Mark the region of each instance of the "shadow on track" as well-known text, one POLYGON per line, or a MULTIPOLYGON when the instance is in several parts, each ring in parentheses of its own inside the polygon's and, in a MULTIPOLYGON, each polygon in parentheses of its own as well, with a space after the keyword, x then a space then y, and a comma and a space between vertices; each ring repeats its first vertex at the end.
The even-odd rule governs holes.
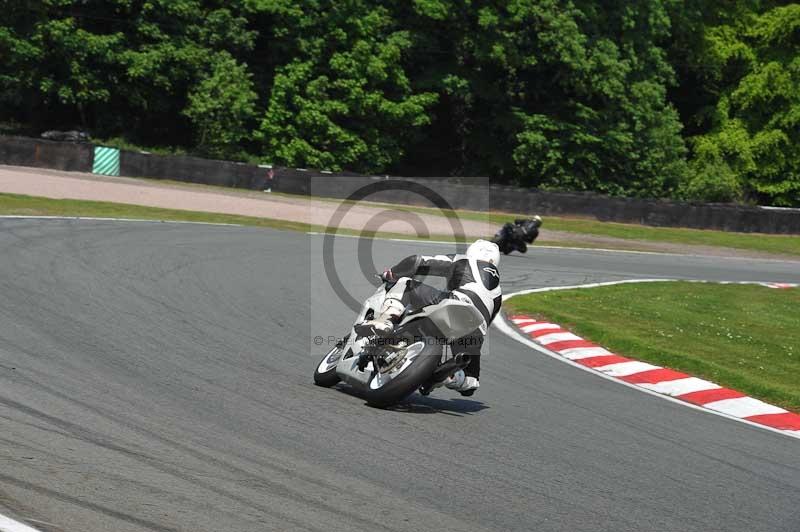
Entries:
POLYGON ((490 408, 489 406, 479 401, 459 398, 445 399, 431 397, 427 397, 417 394, 413 395, 405 402, 386 409, 385 410, 418 414, 427 414, 440 413, 459 417, 472 414, 490 408))
MULTIPOLYGON (((491 408, 483 402, 471 399, 456 398, 448 399, 425 396, 415 393, 404 401, 391 407, 381 408, 364 405, 369 407, 390 412, 397 412, 417 414, 433 414, 438 413, 460 417, 491 408)), ((363 395, 350 386, 340 384, 333 389, 350 396, 363 399, 363 395)))

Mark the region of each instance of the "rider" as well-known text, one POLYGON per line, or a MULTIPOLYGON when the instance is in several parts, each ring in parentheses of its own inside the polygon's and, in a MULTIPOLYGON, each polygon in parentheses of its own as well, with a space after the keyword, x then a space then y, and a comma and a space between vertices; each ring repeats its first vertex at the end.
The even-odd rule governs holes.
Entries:
POLYGON ((539 215, 535 215, 532 219, 516 219, 514 223, 522 229, 523 238, 528 244, 532 244, 539 234, 539 228, 542 224, 542 220, 539 215))
POLYGON ((407 257, 381 275, 382 280, 387 283, 387 293, 379 314, 376 318, 357 324, 354 331, 361 336, 379 335, 386 336, 391 334, 396 324, 408 306, 415 310, 438 303, 446 299, 456 299, 473 305, 483 316, 484 321, 478 329, 454 342, 453 347, 466 354, 469 362, 465 369, 458 371, 444 383, 447 387, 459 391, 462 395, 470 396, 479 388, 480 352, 488 327, 499 311, 502 301, 498 268, 500 257, 498 245, 485 240, 476 240, 463 255, 457 254, 429 256, 423 255, 414 255, 407 257), (446 291, 442 291, 413 279, 414 275, 429 275, 447 278, 446 291))
POLYGON ((532 244, 539 235, 539 228, 542 224, 542 220, 540 216, 536 215, 530 219, 516 219, 513 224, 507 223, 505 227, 511 237, 512 244, 518 252, 525 253, 527 249, 527 244, 532 244))

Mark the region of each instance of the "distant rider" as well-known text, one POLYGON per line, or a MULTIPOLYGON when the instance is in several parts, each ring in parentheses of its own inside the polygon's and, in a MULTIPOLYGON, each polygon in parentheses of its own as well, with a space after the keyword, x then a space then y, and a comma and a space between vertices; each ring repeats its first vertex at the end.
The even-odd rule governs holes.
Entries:
POLYGON ((512 244, 519 252, 524 253, 527 251, 527 245, 533 243, 539 234, 539 228, 542 224, 542 218, 537 215, 530 219, 516 219, 513 224, 505 224, 510 230, 509 234, 512 235, 512 244))
POLYGON ((516 219, 513 224, 509 222, 504 224, 502 228, 496 233, 492 241, 498 244, 502 253, 508 254, 515 250, 524 253, 527 251, 527 245, 532 244, 539 234, 539 228, 542 223, 542 218, 537 215, 529 219, 516 219))
POLYGON ((355 332, 361 336, 390 336, 406 307, 415 310, 449 299, 456 299, 473 305, 483 316, 484 321, 478 329, 453 343, 453 353, 466 353, 469 362, 466 368, 458 371, 444 383, 446 387, 459 391, 462 395, 470 396, 479 388, 480 352, 488 327, 500 310, 502 300, 498 267, 500 258, 498 245, 485 240, 478 240, 471 244, 464 255, 456 254, 428 256, 424 255, 414 255, 407 257, 383 273, 381 277, 387 284, 387 293, 378 317, 356 325, 355 332), (441 291, 412 278, 417 275, 429 275, 447 278, 447 291, 441 291))

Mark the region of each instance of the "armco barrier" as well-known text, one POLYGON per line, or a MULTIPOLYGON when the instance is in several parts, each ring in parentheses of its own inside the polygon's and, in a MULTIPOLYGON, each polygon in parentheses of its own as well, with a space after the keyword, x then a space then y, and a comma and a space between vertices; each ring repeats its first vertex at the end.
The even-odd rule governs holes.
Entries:
MULTIPOLYGON (((487 206, 494 211, 534 214, 590 217, 602 221, 660 226, 781 234, 800 234, 800 210, 778 210, 726 204, 699 204, 661 200, 610 197, 589 193, 550 192, 504 186, 476 187, 439 180, 405 178, 431 187, 451 205, 462 209, 485 210, 487 206)), ((344 199, 350 190, 384 179, 380 177, 329 175, 278 168, 275 174, 281 176, 280 185, 273 190, 295 193, 308 194, 309 183, 313 177, 312 195, 344 199)), ((431 206, 416 194, 394 190, 369 196, 371 200, 391 203, 431 206)))
POLYGON ((89 172, 92 168, 93 154, 93 145, 84 143, 73 143, 52 141, 41 139, 33 139, 22 137, 0 136, 0 163, 11 165, 39 167, 71 171, 89 172))
MULTIPOLYGON (((786 210, 724 204, 700 204, 658 200, 610 197, 589 193, 552 192, 495 185, 479 188, 438 178, 413 178, 409 180, 433 187, 450 205, 465 209, 501 211, 532 214, 581 216, 606 221, 662 226, 780 234, 800 234, 800 210, 786 210)), ((120 151, 120 176, 176 180, 204 184, 261 190, 268 188, 277 192, 338 198, 344 198, 353 190, 387 178, 361 175, 346 172, 334 173, 276 167, 271 169, 253 165, 183 156, 163 156, 137 152, 120 151)), ((18 137, 0 136, 0 164, 42 167, 73 171, 91 172, 93 157, 91 144, 60 142, 18 137)), ((428 206, 418 194, 396 190, 371 195, 370 200, 392 203, 428 206)))
POLYGON ((140 177, 160 179, 165 179, 213 185, 252 189, 261 187, 264 183, 267 170, 254 165, 224 161, 218 161, 186 156, 164 156, 126 151, 122 151, 120 158, 120 175, 131 177, 140 177))
POLYGON ((491 198, 492 208, 514 212, 535 212, 552 215, 575 215, 592 217, 598 220, 625 223, 636 223, 653 226, 662 226, 780 234, 800 234, 800 210, 788 209, 784 210, 729 204, 706 204, 647 199, 610 197, 587 193, 545 192, 533 190, 523 194, 519 189, 508 189, 504 187, 492 187, 491 198))

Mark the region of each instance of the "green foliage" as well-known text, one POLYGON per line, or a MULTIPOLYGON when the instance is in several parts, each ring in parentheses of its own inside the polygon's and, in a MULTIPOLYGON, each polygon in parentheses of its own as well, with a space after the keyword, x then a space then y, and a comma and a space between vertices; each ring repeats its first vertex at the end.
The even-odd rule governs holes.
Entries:
POLYGON ((695 161, 685 181, 681 183, 680 194, 684 199, 697 200, 708 202, 733 202, 742 199, 742 187, 736 174, 725 161, 718 158, 707 161, 695 161))
POLYGON ((4 59, 0 67, 0 103, 8 102, 14 105, 13 117, 51 127, 87 127, 97 136, 113 136, 121 134, 146 144, 189 144, 193 136, 202 137, 202 132, 190 133, 192 126, 181 113, 187 106, 189 95, 208 89, 207 80, 221 54, 242 55, 254 49, 256 32, 246 29, 246 19, 237 12, 237 6, 222 8, 197 0, 152 0, 145 2, 131 2, 127 0, 108 0, 91 3, 77 0, 33 0, 25 2, 0 1, 0 9, 9 14, 0 24, 0 46, 4 59))
POLYGON ((502 0, 414 0, 408 3, 373 0, 93 0, 0 0, 0 121, 22 123, 30 130, 82 127, 98 138, 121 138, 136 145, 163 146, 212 156, 244 159, 261 158, 288 165, 416 175, 487 175, 499 182, 558 189, 597 191, 609 194, 800 205, 800 5, 760 0, 502 0))
POLYGON ((761 13, 758 3, 741 12, 738 17, 707 28, 703 40, 703 51, 696 61, 703 63, 698 69, 719 94, 716 101, 698 113, 708 117, 709 129, 691 138, 695 167, 702 169, 696 185, 687 186, 683 191, 692 198, 705 199, 707 195, 700 183, 714 184, 718 193, 731 199, 745 198, 765 203, 785 206, 800 205, 800 5, 796 4, 772 8, 761 13), (714 169, 720 172, 717 176, 711 175, 714 169))
MULTIPOLYGON (((310 19, 300 24, 300 30, 294 36, 298 52, 289 63, 277 68, 268 104, 258 135, 274 161, 286 164, 339 170, 344 168, 365 171, 381 171, 402 157, 409 129, 427 124, 431 120, 426 110, 436 99, 436 95, 428 92, 414 92, 402 64, 403 55, 410 45, 409 33, 397 30, 389 13, 385 8, 360 1, 342 2, 314 2, 303 2, 303 16, 310 19)), ((278 28, 279 34, 290 35, 294 27, 278 28)))
POLYGON ((527 185, 607 192, 613 194, 662 195, 671 193, 685 174, 685 150, 677 114, 667 101, 666 88, 673 75, 657 42, 668 34, 670 21, 660 1, 605 3, 602 9, 592 2, 521 1, 487 2, 482 8, 465 9, 460 2, 415 2, 415 8, 422 20, 411 24, 417 40, 415 57, 420 57, 418 78, 433 86, 444 98, 436 110, 450 119, 445 129, 458 134, 446 151, 453 160, 449 165, 468 173, 489 174, 527 185), (425 57, 428 50, 442 51, 441 56, 425 57))
POLYGON ((190 118, 199 136, 197 148, 210 155, 220 157, 236 152, 238 143, 250 137, 250 130, 248 126, 255 116, 255 102, 257 98, 251 78, 244 65, 237 64, 233 58, 223 52, 213 67, 211 74, 192 89, 188 96, 189 104, 182 114, 190 118))
POLYGON ((796 411, 800 411, 800 382, 797 378, 800 362, 797 351, 800 340, 800 290, 777 290, 766 287, 683 282, 627 284, 575 290, 563 290, 517 296, 503 303, 508 312, 523 313, 558 323, 578 335, 605 347, 611 352, 697 376, 796 411))

